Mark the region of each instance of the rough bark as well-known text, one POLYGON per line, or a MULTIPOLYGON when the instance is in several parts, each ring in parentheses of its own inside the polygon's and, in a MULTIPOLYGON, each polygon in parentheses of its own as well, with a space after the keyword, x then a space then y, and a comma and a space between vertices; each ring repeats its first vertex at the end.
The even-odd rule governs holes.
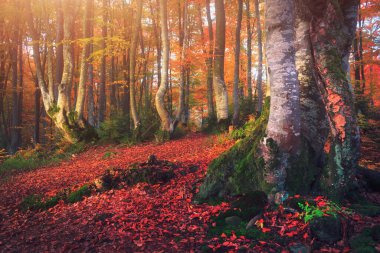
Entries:
POLYGON ((136 66, 136 57, 139 35, 139 33, 141 25, 142 9, 143 2, 144 1, 141 0, 137 1, 137 11, 136 18, 135 18, 133 31, 131 44, 130 51, 130 78, 131 82, 130 89, 130 107, 132 119, 133 119, 134 127, 136 130, 140 125, 140 119, 137 111, 136 100, 136 79, 137 81, 135 68, 136 66))
POLYGON ((323 181, 323 188, 328 191, 340 196, 346 192, 354 180, 355 171, 359 156, 359 134, 352 90, 342 63, 343 59, 349 51, 352 44, 352 39, 355 33, 357 12, 359 1, 355 0, 347 0, 340 3, 333 3, 329 1, 317 1, 310 5, 310 9, 313 15, 313 19, 311 25, 311 37, 313 48, 313 55, 318 75, 318 86, 324 102, 329 121, 332 138, 329 159, 329 164, 325 169, 323 181))
POLYGON ((257 100, 258 98, 257 105, 257 110, 260 114, 262 110, 263 98, 263 87, 262 82, 263 62, 263 52, 262 47, 263 49, 262 36, 262 31, 260 17, 259 0, 255 0, 255 11, 257 26, 257 31, 258 51, 258 72, 256 84, 257 94, 257 100))
POLYGON ((323 149, 329 133, 329 126, 325 108, 320 94, 318 89, 317 82, 315 78, 315 71, 312 53, 312 47, 310 39, 310 27, 311 15, 307 8, 308 3, 303 0, 296 0, 296 64, 300 86, 301 126, 301 133, 304 139, 312 147, 316 162, 319 166, 323 166, 321 160, 324 152, 323 149))
POLYGON ((276 185, 276 190, 281 191, 285 189, 286 171, 289 166, 289 158, 299 153, 301 144, 300 133, 301 129, 300 98, 299 86, 295 62, 294 31, 295 23, 294 2, 291 0, 266 0, 266 23, 267 37, 266 48, 267 62, 269 67, 271 100, 270 112, 267 129, 267 140, 273 140, 276 144, 279 150, 278 159, 279 162, 275 165, 271 164, 270 160, 277 159, 264 149, 264 158, 266 161, 266 173, 265 180, 269 183, 276 185))
POLYGON ((161 33, 163 53, 163 57, 161 73, 161 81, 160 85, 156 94, 155 101, 156 108, 161 120, 161 128, 163 131, 170 132, 170 116, 168 112, 165 107, 165 95, 167 90, 168 82, 168 76, 169 54, 169 40, 168 36, 167 13, 167 0, 160 0, 160 11, 161 33))
POLYGON ((216 103, 216 110, 218 122, 228 119, 228 97, 226 85, 224 79, 224 68, 225 46, 225 34, 226 24, 225 15, 224 0, 215 0, 216 21, 215 42, 214 53, 213 86, 216 103))
POLYGON ((239 94, 240 72, 240 46, 241 40, 240 36, 241 30, 242 17, 243 7, 243 0, 238 0, 238 9, 237 22, 235 34, 235 45, 234 66, 234 76, 233 97, 233 104, 234 108, 233 115, 233 125, 237 125, 239 120, 240 107, 239 100, 239 94))

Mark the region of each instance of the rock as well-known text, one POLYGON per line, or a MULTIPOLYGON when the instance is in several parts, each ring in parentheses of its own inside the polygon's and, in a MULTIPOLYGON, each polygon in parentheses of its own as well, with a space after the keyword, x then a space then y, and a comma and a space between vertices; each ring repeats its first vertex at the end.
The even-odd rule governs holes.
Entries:
POLYGON ((337 218, 330 216, 325 216, 327 217, 322 217, 313 219, 310 223, 310 229, 312 236, 316 238, 320 241, 326 243, 334 243, 342 239, 343 234, 342 229, 342 223, 340 219, 341 218, 337 218))
POLYGON ((292 253, 309 253, 311 252, 311 248, 309 246, 299 242, 295 243, 289 246, 289 251, 292 253))
POLYGON ((226 217, 225 220, 226 224, 233 226, 237 226, 240 225, 241 221, 242 223, 242 219, 240 217, 236 216, 232 216, 230 217, 226 217))
POLYGON ((148 163, 149 165, 153 165, 157 163, 157 157, 153 154, 151 154, 148 158, 147 164, 148 163))
POLYGON ((256 221, 260 219, 261 217, 261 215, 258 215, 256 216, 249 221, 246 227, 246 229, 249 229, 254 227, 256 223, 256 221))

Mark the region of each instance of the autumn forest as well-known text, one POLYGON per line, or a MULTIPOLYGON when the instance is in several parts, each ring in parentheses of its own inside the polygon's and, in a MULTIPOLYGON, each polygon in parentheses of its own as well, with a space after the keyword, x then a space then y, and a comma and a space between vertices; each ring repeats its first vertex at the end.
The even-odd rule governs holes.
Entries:
POLYGON ((0 8, 0 252, 343 252, 380 252, 380 0, 1 0, 0 8))

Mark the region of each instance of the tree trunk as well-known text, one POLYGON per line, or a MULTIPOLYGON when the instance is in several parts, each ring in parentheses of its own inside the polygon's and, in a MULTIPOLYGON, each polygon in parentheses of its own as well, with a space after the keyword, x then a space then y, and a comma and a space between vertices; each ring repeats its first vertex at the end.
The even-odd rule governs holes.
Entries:
POLYGON ((208 114, 208 118, 210 119, 214 119, 215 117, 215 109, 213 95, 213 47, 214 39, 213 26, 211 17, 210 6, 210 0, 206 0, 206 12, 207 16, 208 34, 208 48, 209 46, 208 52, 208 56, 206 60, 207 72, 207 94, 208 114))
POLYGON ((224 81, 224 67, 225 45, 225 32, 226 26, 225 15, 224 0, 215 0, 216 22, 216 33, 214 53, 214 59, 213 86, 215 95, 217 116, 218 122, 228 119, 228 97, 226 85, 224 81))
MULTIPOLYGON (((187 66, 186 59, 186 55, 188 35, 188 6, 187 0, 185 0, 183 8, 184 9, 183 16, 183 21, 181 21, 181 14, 179 20, 179 25, 180 27, 179 32, 181 53, 180 58, 180 75, 179 88, 178 107, 176 117, 176 121, 175 126, 179 121, 186 126, 185 111, 185 104, 186 82, 186 72, 187 66)), ((181 4, 179 4, 179 9, 181 9, 181 4)))
POLYGON ((103 51, 102 60, 101 58, 100 75, 99 91, 98 96, 98 125, 100 125, 105 119, 106 107, 106 55, 104 51, 106 48, 107 31, 108 17, 108 2, 107 0, 103 0, 103 17, 102 36, 103 40, 102 38, 101 48, 103 51))
POLYGON ((61 83, 63 71, 63 42, 64 30, 63 25, 64 27, 64 19, 62 5, 62 0, 57 0, 56 3, 57 26, 56 29, 56 45, 57 43, 56 50, 56 71, 55 75, 54 94, 54 100, 57 101, 58 95, 58 89, 59 83, 61 83))
POLYGON ((238 8, 237 23, 235 35, 235 51, 234 72, 234 77, 233 98, 233 103, 234 107, 233 118, 233 125, 237 125, 239 121, 240 108, 239 107, 239 94, 240 72, 240 45, 241 41, 240 34, 242 19, 243 4, 243 0, 238 0, 238 8))
POLYGON ((252 87, 252 30, 251 25, 250 6, 250 0, 246 0, 246 6, 247 36, 247 83, 248 99, 250 106, 252 103, 252 98, 253 94, 252 87))
POLYGON ((83 118, 85 99, 86 83, 88 71, 88 62, 90 42, 88 40, 90 39, 91 33, 90 29, 91 23, 90 19, 92 15, 92 10, 93 0, 86 0, 86 5, 85 12, 83 20, 83 36, 87 42, 84 43, 81 55, 80 71, 80 75, 78 87, 76 104, 75 109, 76 116, 79 122, 83 121, 83 118))
POLYGON ((134 127, 136 130, 141 125, 139 116, 137 112, 136 99, 136 69, 135 71, 136 63, 136 55, 138 43, 140 27, 141 27, 142 9, 143 2, 144 1, 141 0, 137 1, 137 11, 136 20, 135 18, 130 51, 130 78, 131 82, 130 89, 130 107, 132 119, 133 119, 134 127))
POLYGON ((163 131, 170 132, 170 116, 168 112, 165 107, 165 95, 167 90, 168 82, 168 75, 169 53, 169 40, 168 36, 167 13, 167 0, 160 0, 160 14, 161 28, 161 32, 163 51, 163 60, 161 78, 161 82, 158 90, 156 94, 155 100, 156 108, 161 120, 161 128, 163 131))
POLYGON ((352 39, 355 33, 357 12, 359 1, 355 0, 348 0, 341 4, 337 5, 328 1, 321 1, 314 2, 310 7, 313 17, 311 28, 311 37, 313 48, 313 55, 318 75, 318 86, 324 102, 329 121, 332 138, 328 165, 325 169, 323 180, 323 188, 330 193, 334 193, 338 196, 342 196, 350 186, 354 180, 355 171, 359 156, 360 137, 357 125, 356 113, 354 107, 354 100, 352 90, 343 67, 342 61, 349 51, 352 44, 352 39))
POLYGON ((258 72, 256 84, 257 94, 257 110, 260 114, 262 110, 263 98, 263 93, 262 78, 263 66, 262 68, 263 62, 263 52, 262 47, 263 49, 262 40, 262 33, 260 17, 259 0, 255 0, 255 11, 257 26, 257 30, 258 50, 258 72))

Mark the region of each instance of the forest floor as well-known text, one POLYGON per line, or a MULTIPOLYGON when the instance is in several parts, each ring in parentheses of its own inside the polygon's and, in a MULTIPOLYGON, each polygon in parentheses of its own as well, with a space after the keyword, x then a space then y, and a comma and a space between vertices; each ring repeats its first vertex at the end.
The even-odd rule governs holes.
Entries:
MULTIPOLYGON (((235 143, 224 136, 209 136, 201 134, 190 134, 184 138, 160 144, 149 143, 128 147, 107 145, 93 147, 59 164, 17 174, 0 184, 0 252, 176 252, 199 252, 213 249, 219 252, 235 251, 244 248, 251 252, 287 252, 297 250, 298 244, 292 249, 287 246, 301 242, 301 249, 306 251, 313 241, 308 231, 300 233, 286 233, 287 240, 279 242, 259 239, 253 240, 234 232, 212 236, 207 232, 215 226, 214 217, 230 208, 229 204, 223 203, 214 206, 205 204, 193 204, 192 198, 196 190, 200 185, 210 162, 235 143), (99 192, 85 198, 81 201, 71 204, 62 201, 47 210, 21 210, 20 205, 26 197, 36 194, 47 197, 52 196, 65 189, 77 189, 87 183, 92 182, 98 178, 109 168, 125 168, 134 163, 146 161, 153 153, 158 159, 173 162, 181 169, 181 173, 176 172, 176 177, 167 183, 150 185, 146 183, 139 183, 133 186, 99 192), (191 170, 195 164, 197 170, 191 170)), ((379 170, 380 154, 379 143, 380 133, 372 129, 369 136, 364 136, 363 142, 364 155, 360 164, 379 170)), ((364 227, 380 223, 380 216, 366 217, 355 215, 355 230, 360 230, 364 227)), ((320 248, 321 252, 339 252, 343 250, 349 251, 348 241, 342 240, 338 246, 334 245, 320 248)), ((300 225, 303 221, 290 216, 292 224, 300 225)), ((257 227, 266 233, 271 230, 264 231, 263 224, 256 223, 257 227)))

